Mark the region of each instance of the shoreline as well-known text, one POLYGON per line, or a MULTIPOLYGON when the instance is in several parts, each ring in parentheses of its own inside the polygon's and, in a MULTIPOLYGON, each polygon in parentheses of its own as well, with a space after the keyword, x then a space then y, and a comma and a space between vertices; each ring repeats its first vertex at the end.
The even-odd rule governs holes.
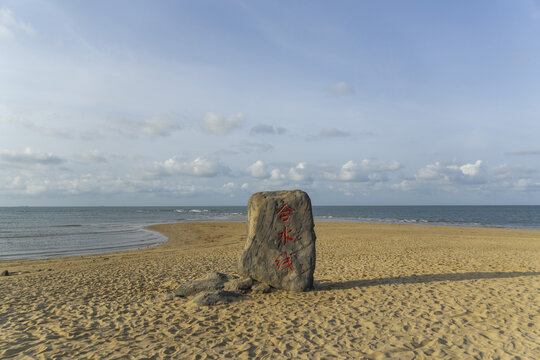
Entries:
MULTIPOLYGON (((245 221, 247 208, 243 206, 124 206, 120 207, 76 207, 10 208, 0 207, 0 227, 3 231, 0 235, 0 261, 25 258, 34 259, 74 255, 84 255, 124 250, 124 246, 130 249, 143 248, 150 244, 161 243, 160 238, 141 230, 145 226, 154 224, 199 221, 245 221), (113 249, 102 250, 109 247, 113 249)), ((520 206, 477 206, 428 206, 312 206, 316 222, 349 222, 390 224, 405 224, 435 226, 446 226, 540 230, 540 205, 520 206)))
POLYGON ((236 275, 236 265, 245 241, 245 222, 196 222, 149 226, 168 237, 169 241, 154 247, 124 252, 39 260, 15 260, 0 263, 0 269, 12 267, 15 275, 0 279, 0 358, 34 357, 141 358, 270 358, 283 357, 305 359, 321 358, 400 359, 432 357, 446 359, 480 357, 497 358, 540 358, 540 231, 529 230, 339 222, 316 222, 317 258, 314 290, 301 293, 274 291, 269 294, 246 294, 238 301, 225 305, 196 308, 189 306, 186 299, 166 296, 183 283, 199 278, 212 270, 236 275))
MULTIPOLYGON (((4 260, 0 259, 0 265, 7 263, 21 261, 41 261, 59 259, 65 259, 83 257, 97 256, 127 252, 140 251, 150 248, 162 246, 169 241, 168 237, 158 230, 152 230, 161 226, 195 223, 193 224, 204 223, 240 223, 244 224, 247 222, 234 219, 232 220, 223 220, 219 221, 209 220, 200 220, 180 222, 160 223, 146 225, 139 227, 143 231, 147 231, 156 234, 164 240, 157 244, 146 244, 141 247, 124 250, 101 251, 86 253, 72 254, 64 256, 51 256, 32 258, 20 258, 4 260)), ((479 226, 470 225, 425 223, 405 222, 401 223, 391 222, 373 222, 353 220, 337 219, 315 219, 315 226, 319 223, 338 223, 370 225, 375 226, 379 225, 424 227, 422 226, 430 227, 474 229, 478 229, 512 231, 537 231, 540 235, 540 229, 533 228, 486 226, 479 225, 479 226)))
POLYGON ((488 225, 469 223, 464 223, 432 222, 427 221, 423 220, 418 222, 418 221, 407 220, 401 221, 366 221, 355 219, 348 220, 347 218, 326 219, 317 219, 317 217, 314 217, 315 223, 320 222, 338 222, 349 223, 372 224, 404 225, 419 226, 454 227, 474 228, 497 229, 522 230, 540 231, 540 227, 519 226, 497 225, 488 226, 488 225))

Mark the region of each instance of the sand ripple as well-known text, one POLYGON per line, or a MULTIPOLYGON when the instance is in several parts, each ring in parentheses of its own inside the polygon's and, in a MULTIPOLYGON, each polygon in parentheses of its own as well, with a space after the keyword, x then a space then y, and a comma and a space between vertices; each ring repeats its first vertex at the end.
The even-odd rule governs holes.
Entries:
POLYGON ((122 253, 35 261, 0 262, 0 270, 9 269, 15 276, 0 277, 0 358, 57 359, 66 358, 89 359, 117 358, 156 359, 282 359, 417 359, 432 358, 455 359, 540 359, 540 232, 515 230, 344 223, 317 223, 317 264, 315 290, 304 293, 277 292, 247 295, 241 301, 209 308, 187 306, 187 300, 165 296, 183 282, 200 277, 210 271, 233 273, 245 236, 244 223, 198 223, 165 225, 154 227, 171 238, 169 242, 156 248, 122 253))

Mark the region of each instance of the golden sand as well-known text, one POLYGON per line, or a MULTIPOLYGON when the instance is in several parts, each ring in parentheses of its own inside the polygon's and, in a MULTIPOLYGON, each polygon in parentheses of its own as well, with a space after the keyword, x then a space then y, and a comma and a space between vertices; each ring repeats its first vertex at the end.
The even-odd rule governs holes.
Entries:
POLYGON ((232 304, 195 308, 181 298, 169 299, 164 293, 173 291, 182 283, 215 271, 233 274, 245 239, 245 223, 193 223, 162 225, 151 227, 169 236, 169 242, 157 247, 122 253, 45 260, 1 262, 0 270, 8 269, 14 276, 0 277, 0 358, 57 359, 145 359, 248 359, 252 358, 335 359, 425 359, 540 359, 540 231, 325 222, 316 224, 317 244, 317 265, 314 290, 303 293, 276 291, 269 294, 248 294, 232 304))

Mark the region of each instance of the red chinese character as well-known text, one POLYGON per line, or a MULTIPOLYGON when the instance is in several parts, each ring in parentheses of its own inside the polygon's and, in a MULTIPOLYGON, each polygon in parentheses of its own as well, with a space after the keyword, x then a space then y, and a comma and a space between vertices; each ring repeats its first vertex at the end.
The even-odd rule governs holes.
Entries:
POLYGON ((292 267, 292 258, 291 258, 293 254, 288 254, 288 252, 283 252, 285 253, 281 253, 275 261, 277 266, 278 270, 283 270, 290 269, 290 271, 295 271, 292 267))
POLYGON ((294 210, 290 209, 287 205, 288 204, 284 204, 281 208, 277 213, 279 216, 280 214, 280 218, 283 222, 287 222, 289 220, 290 216, 290 214, 294 213, 294 210))
POLYGON ((294 241, 295 241, 295 239, 291 237, 288 236, 288 233, 290 233, 293 231, 288 229, 287 228, 285 225, 284 231, 280 233, 279 234, 280 237, 276 240, 276 243, 279 243, 282 239, 284 243, 284 247, 287 244, 287 240, 294 241))

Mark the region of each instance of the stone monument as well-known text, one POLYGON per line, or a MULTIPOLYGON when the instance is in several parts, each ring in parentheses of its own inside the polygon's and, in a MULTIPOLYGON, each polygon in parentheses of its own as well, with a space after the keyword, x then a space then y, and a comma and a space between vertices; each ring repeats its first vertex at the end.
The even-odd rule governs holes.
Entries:
POLYGON ((240 274, 279 289, 298 291, 304 291, 313 287, 313 276, 316 261, 314 225, 310 198, 305 192, 298 190, 292 191, 283 191, 261 192, 253 194, 248 201, 247 226, 247 239, 239 263, 239 270, 240 274))

